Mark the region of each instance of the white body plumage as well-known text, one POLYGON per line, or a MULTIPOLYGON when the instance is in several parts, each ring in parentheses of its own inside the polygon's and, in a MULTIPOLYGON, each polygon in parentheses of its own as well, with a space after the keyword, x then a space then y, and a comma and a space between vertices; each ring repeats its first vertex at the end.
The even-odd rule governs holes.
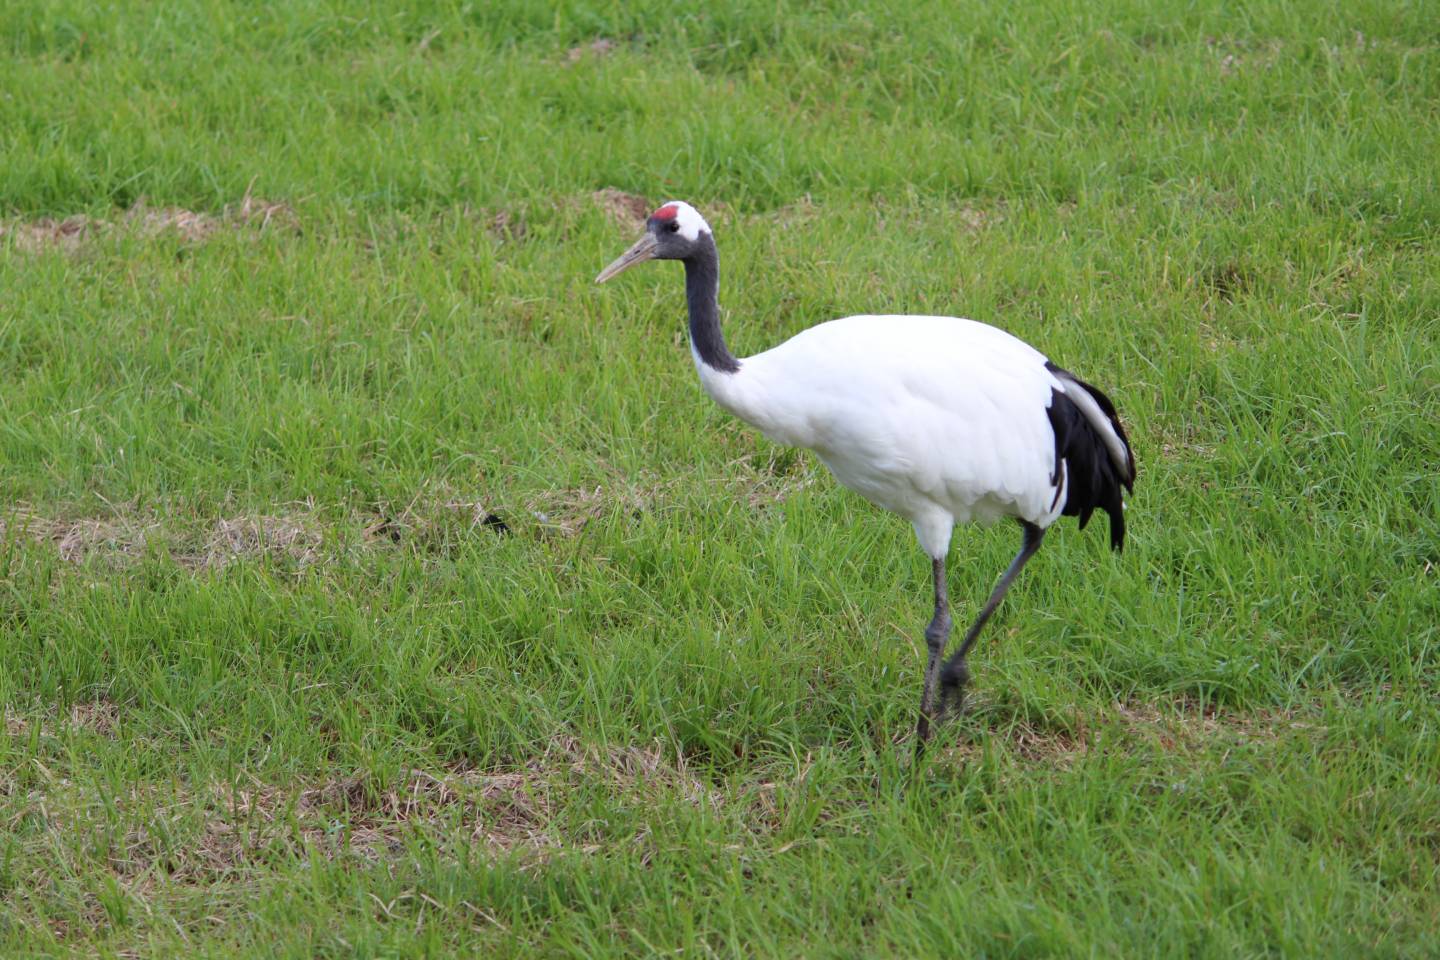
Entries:
POLYGON ((1046 367, 1046 356, 1010 334, 982 323, 953 317, 857 315, 822 323, 765 352, 743 359, 736 373, 720 373, 695 356, 703 389, 721 406, 779 443, 813 450, 843 485, 881 507, 910 520, 922 546, 932 558, 946 555, 954 524, 1016 517, 1046 528, 1061 514, 1066 477, 1061 470, 1057 497, 1054 434, 1046 412, 1054 391, 1065 392, 1066 384, 1046 367))

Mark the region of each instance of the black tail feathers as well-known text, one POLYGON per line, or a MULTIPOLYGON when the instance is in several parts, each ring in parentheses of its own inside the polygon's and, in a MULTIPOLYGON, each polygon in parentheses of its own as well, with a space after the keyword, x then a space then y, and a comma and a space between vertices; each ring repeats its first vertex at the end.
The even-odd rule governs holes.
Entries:
POLYGON ((1082 530, 1096 508, 1103 510, 1110 516, 1110 543, 1113 550, 1120 551, 1123 547, 1125 532, 1122 489, 1133 492, 1135 465, 1129 443, 1112 402, 1103 392, 1048 362, 1047 367, 1071 390, 1084 390, 1106 420, 1123 448, 1123 457, 1117 457, 1113 439, 1103 436, 1104 425, 1095 423, 1082 406, 1061 390, 1054 390, 1048 412, 1055 439, 1055 472, 1052 478, 1058 498, 1062 481, 1069 477, 1062 515, 1077 516, 1082 530))

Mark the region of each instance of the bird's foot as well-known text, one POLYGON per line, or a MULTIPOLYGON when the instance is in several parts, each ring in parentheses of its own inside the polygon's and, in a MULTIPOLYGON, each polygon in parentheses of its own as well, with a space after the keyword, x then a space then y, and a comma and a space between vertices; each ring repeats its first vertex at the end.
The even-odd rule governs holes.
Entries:
POLYGON ((946 664, 940 676, 940 716, 949 717, 962 713, 964 704, 964 692, 970 678, 967 661, 962 660, 946 664))

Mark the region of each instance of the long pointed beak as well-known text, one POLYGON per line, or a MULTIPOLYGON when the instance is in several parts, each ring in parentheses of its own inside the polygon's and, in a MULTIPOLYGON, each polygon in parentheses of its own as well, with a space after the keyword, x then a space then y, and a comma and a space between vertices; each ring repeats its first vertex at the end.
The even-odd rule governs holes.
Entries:
POLYGON ((619 257, 602 270, 596 278, 596 284, 603 283, 624 271, 635 265, 654 258, 657 242, 653 234, 647 232, 633 245, 619 257))

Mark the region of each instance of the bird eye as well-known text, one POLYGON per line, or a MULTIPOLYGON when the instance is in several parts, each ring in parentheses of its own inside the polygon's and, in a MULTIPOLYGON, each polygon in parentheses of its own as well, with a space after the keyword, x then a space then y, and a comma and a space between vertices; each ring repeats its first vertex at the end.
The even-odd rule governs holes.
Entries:
POLYGON ((666 226, 666 230, 669 232, 674 233, 678 231, 679 227, 678 223, 672 220, 666 226))

